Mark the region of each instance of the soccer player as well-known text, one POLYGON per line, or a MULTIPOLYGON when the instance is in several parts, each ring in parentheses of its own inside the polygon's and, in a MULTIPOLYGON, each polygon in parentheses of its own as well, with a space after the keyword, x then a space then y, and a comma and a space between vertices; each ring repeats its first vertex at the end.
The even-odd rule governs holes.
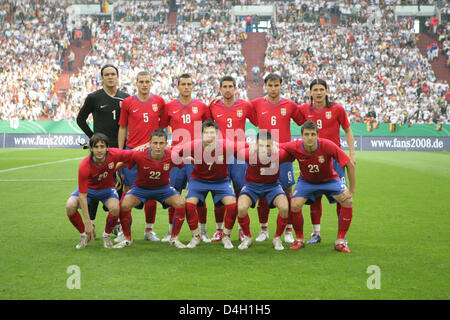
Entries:
POLYGON ((193 247, 197 246, 200 242, 200 238, 198 228, 198 216, 196 220, 196 207, 203 204, 209 192, 211 192, 215 206, 222 205, 225 207, 225 226, 224 231, 225 235, 221 239, 226 249, 234 248, 229 237, 237 216, 237 211, 235 194, 231 186, 231 182, 228 173, 226 159, 241 147, 245 147, 245 142, 235 143, 233 141, 217 140, 219 130, 217 123, 210 119, 202 123, 202 140, 193 140, 189 143, 178 145, 173 149, 174 154, 186 158, 193 158, 194 164, 194 168, 191 174, 186 194, 186 214, 188 217, 188 224, 193 235, 193 237, 188 246, 193 247))
POLYGON ((66 207, 67 216, 71 222, 80 233, 81 237, 80 241, 76 248, 80 249, 85 247, 93 238, 93 226, 89 214, 88 207, 88 203, 93 200, 102 201, 109 211, 103 236, 104 248, 113 248, 110 236, 111 231, 117 223, 119 216, 119 198, 116 188, 115 190, 114 174, 118 163, 130 161, 133 151, 128 151, 115 148, 109 148, 109 139, 103 133, 94 133, 89 141, 90 155, 84 159, 79 166, 78 175, 78 186, 74 193, 70 196, 67 202, 66 207), (77 209, 81 208, 85 223, 77 209))
MULTIPOLYGON (((345 136, 349 151, 349 155, 354 164, 356 164, 354 145, 354 137, 345 109, 340 105, 329 101, 328 96, 329 93, 326 81, 319 79, 315 79, 310 83, 310 87, 311 102, 299 106, 300 110, 306 119, 314 121, 317 125, 319 132, 319 137, 331 140, 339 147, 341 147, 340 134, 340 127, 345 132, 345 136)), ((321 196, 317 196, 315 201, 310 207, 310 214, 313 230, 311 238, 306 244, 315 244, 321 242, 320 225, 322 211, 321 196)), ((338 163, 334 162, 334 170, 338 173, 342 183, 346 184, 345 170, 340 167, 338 163)), ((341 212, 340 205, 338 201, 336 209, 338 218, 341 212)))
POLYGON ((253 243, 249 227, 250 222, 248 214, 249 207, 254 207, 258 199, 264 197, 271 208, 276 207, 279 212, 276 232, 274 237, 273 244, 276 250, 283 250, 284 248, 280 237, 284 230, 288 222, 289 205, 288 200, 279 182, 279 169, 280 163, 291 160, 289 156, 285 151, 283 159, 280 154, 274 150, 270 132, 262 130, 257 133, 257 147, 256 152, 252 152, 248 148, 238 151, 238 153, 244 153, 245 161, 249 164, 246 171, 245 182, 238 199, 238 220, 243 229, 245 236, 238 249, 246 249, 253 243))
MULTIPOLYGON (((123 101, 119 124, 118 138, 119 148, 132 149, 147 143, 151 133, 160 127, 160 118, 164 110, 165 103, 162 97, 150 93, 151 85, 151 74, 146 71, 142 71, 137 74, 136 85, 137 83, 137 95, 130 96, 123 101)), ((145 204, 145 212, 146 226, 144 235, 144 239, 152 241, 160 241, 153 230, 156 212, 156 201, 151 201, 145 204)), ((137 176, 137 168, 124 168, 124 193, 130 189, 137 176)), ((124 240, 122 236, 118 240, 124 240)))
MULTIPOLYGON (((246 119, 248 119, 255 125, 257 125, 251 106, 249 102, 235 97, 235 93, 237 88, 235 79, 230 76, 225 76, 220 79, 220 91, 223 98, 220 100, 214 100, 210 105, 210 111, 212 117, 218 125, 222 138, 227 140, 236 141, 246 141, 245 131, 246 119)), ((232 182, 236 197, 239 198, 239 193, 243 186, 247 164, 243 161, 238 161, 234 156, 228 160, 228 171, 232 182)), ((219 241, 224 235, 223 230, 224 206, 220 206, 214 208, 216 221, 216 231, 211 240, 214 242, 219 241)), ((244 235, 240 229, 239 236, 242 241, 244 235)))
MULTIPOLYGON (((167 103, 161 118, 160 127, 166 128, 169 124, 172 129, 172 148, 181 143, 189 142, 194 139, 195 132, 200 132, 201 124, 206 120, 211 118, 208 106, 202 102, 196 99, 192 99, 192 95, 194 84, 190 74, 185 73, 178 77, 178 81, 177 88, 179 92, 179 98, 167 103)), ((193 164, 186 163, 183 168, 173 167, 170 173, 170 177, 171 185, 179 192, 185 189, 191 173, 193 169, 193 164)), ((206 232, 206 205, 197 209, 199 214, 200 228, 200 237, 203 242, 211 242, 206 232)), ((172 229, 172 224, 174 213, 174 208, 169 207, 169 233, 161 241, 166 242, 170 240, 172 229)))
MULTIPOLYGON (((116 248, 121 248, 132 245, 131 228, 132 219, 131 212, 132 208, 136 207, 145 203, 149 200, 154 200, 160 202, 165 209, 169 206, 174 207, 176 217, 179 215, 184 219, 185 213, 185 201, 181 196, 170 184, 169 176, 171 168, 175 166, 183 167, 183 162, 177 165, 172 161, 171 152, 167 147, 167 134, 161 129, 156 129, 151 133, 150 142, 150 147, 141 152, 135 152, 128 166, 136 166, 137 170, 137 178, 129 191, 125 194, 120 206, 120 221, 125 239, 114 246, 116 248)), ((177 237, 179 230, 174 230, 172 234, 171 244, 179 248, 183 248, 186 246, 180 242, 177 237)))
MULTIPOLYGON (((353 203, 352 199, 355 192, 356 183, 355 168, 354 164, 344 151, 331 141, 327 139, 318 138, 318 127, 313 121, 307 120, 301 128, 302 140, 293 141, 279 146, 290 154, 294 158, 298 160, 300 171, 300 176, 296 185, 292 196, 291 205, 292 211, 297 212, 301 211, 303 205, 313 203, 318 195, 326 195, 330 203, 337 202, 341 204, 341 211, 339 217, 338 235, 335 244, 335 250, 342 252, 351 252, 345 240, 346 234, 350 226, 353 214, 353 203), (349 182, 349 189, 339 178, 339 176, 334 169, 333 159, 339 164, 341 168, 346 168, 349 182)), ((297 250, 305 246, 302 232, 297 233, 297 239, 291 247, 292 250, 297 250)), ((303 226, 303 218, 301 224, 298 229, 302 230, 303 226)))
MULTIPOLYGON (((107 136, 111 147, 118 148, 118 137, 119 121, 122 101, 130 95, 118 89, 118 69, 114 66, 110 64, 106 64, 101 69, 100 73, 103 84, 103 88, 89 94, 86 98, 79 112, 76 120, 78 125, 90 139, 94 133, 101 132, 107 136), (87 123, 87 120, 92 113, 94 130, 93 132, 87 123)), ((92 199, 89 205, 89 214, 93 225, 95 220, 98 206, 98 200, 92 199)), ((122 191, 122 184, 117 183, 120 198, 122 191)), ((122 180, 117 171, 117 178, 119 182, 122 180)))
MULTIPOLYGON (((251 101, 253 112, 256 116, 256 121, 260 130, 266 130, 272 133, 273 141, 277 143, 285 143, 291 141, 291 130, 290 132, 291 118, 297 125, 302 125, 305 120, 303 115, 299 110, 296 103, 290 100, 281 97, 282 78, 277 74, 271 73, 264 78, 264 86, 267 93, 267 98, 258 98, 251 101)), ((261 231, 259 235, 255 240, 258 242, 264 241, 269 238, 268 225, 268 217, 270 209, 265 198, 261 198, 258 203, 258 214, 261 225, 261 231)), ((295 180, 292 163, 287 162, 280 165, 280 183, 285 192, 287 197, 290 198, 295 180)), ((292 234, 292 223, 288 223, 286 227, 284 239, 286 243, 293 243, 294 241, 292 234)))

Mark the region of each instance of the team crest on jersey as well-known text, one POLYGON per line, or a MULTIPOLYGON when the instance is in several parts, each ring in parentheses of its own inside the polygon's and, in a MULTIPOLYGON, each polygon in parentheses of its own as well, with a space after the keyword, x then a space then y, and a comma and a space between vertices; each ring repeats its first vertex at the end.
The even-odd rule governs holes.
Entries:
POLYGON ((163 169, 164 171, 168 171, 170 169, 170 165, 171 164, 168 163, 164 164, 163 169))
POLYGON ((320 163, 324 163, 325 161, 324 156, 320 155, 318 157, 318 162, 320 163))
POLYGON ((219 155, 217 158, 218 162, 217 160, 218 163, 223 163, 224 157, 223 155, 219 155))
POLYGON ((158 111, 158 105, 157 104, 153 104, 152 107, 153 111, 156 112, 158 111))
POLYGON ((112 162, 108 164, 108 167, 111 171, 114 167, 114 162, 112 162))
POLYGON ((325 118, 327 119, 331 119, 332 115, 332 112, 331 111, 327 111, 325 114, 325 118))
POLYGON ((243 115, 243 111, 241 110, 237 110, 237 114, 236 112, 237 116, 237 117, 241 118, 243 115))
POLYGON ((285 116, 287 112, 286 108, 281 108, 281 115, 285 116))
POLYGON ((192 110, 193 114, 197 114, 198 112, 198 107, 192 107, 192 110))

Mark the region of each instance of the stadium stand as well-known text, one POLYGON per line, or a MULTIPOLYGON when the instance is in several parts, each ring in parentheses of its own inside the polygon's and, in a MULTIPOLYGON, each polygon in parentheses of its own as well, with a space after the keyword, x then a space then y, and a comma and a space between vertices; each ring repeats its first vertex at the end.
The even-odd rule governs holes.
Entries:
POLYGON ((196 97, 205 101, 218 93, 218 75, 231 74, 237 78, 240 98, 246 99, 264 95, 261 87, 254 84, 251 69, 258 64, 262 75, 274 71, 279 72, 284 78, 284 95, 300 103, 307 102, 308 82, 317 77, 322 77, 331 84, 331 99, 345 106, 352 122, 363 122, 371 115, 371 121, 406 123, 450 123, 449 91, 448 82, 450 59, 449 44, 450 26, 449 22, 450 6, 444 1, 423 1, 437 4, 441 11, 442 24, 437 27, 435 33, 413 34, 407 20, 394 21, 393 4, 417 3, 417 1, 370 1, 362 2, 350 0, 252 1, 258 4, 270 3, 277 7, 277 21, 268 33, 246 34, 243 24, 230 22, 232 5, 241 2, 206 0, 150 1, 114 1, 114 21, 101 20, 96 17, 83 17, 79 22, 67 21, 66 7, 74 2, 6 0, 0 0, 0 42, 2 54, 0 58, 0 119, 7 120, 16 118, 28 120, 50 119, 57 120, 74 120, 84 97, 101 86, 99 70, 103 63, 113 63, 119 66, 121 87, 130 93, 134 93, 134 80, 138 70, 147 69, 154 75, 152 91, 169 100, 177 95, 174 77, 181 72, 191 72, 196 82, 196 97), (82 46, 90 50, 75 52, 74 74, 67 73, 67 54, 71 48, 78 49, 73 32, 78 29, 83 30, 82 46), (381 25, 368 27, 369 6, 375 6, 382 11, 381 25), (429 61, 425 50, 430 41, 438 43, 438 58, 429 61), (252 41, 262 36, 267 45, 256 48, 252 41), (169 14, 176 11, 175 23, 169 14))

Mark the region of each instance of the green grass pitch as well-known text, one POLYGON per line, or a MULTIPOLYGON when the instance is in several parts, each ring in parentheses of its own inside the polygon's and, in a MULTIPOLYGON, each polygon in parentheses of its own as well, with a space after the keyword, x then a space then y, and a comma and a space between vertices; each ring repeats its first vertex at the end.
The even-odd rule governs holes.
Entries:
MULTIPOLYGON (((74 249, 80 237, 65 215, 65 202, 76 186, 77 168, 86 151, 73 149, 1 149, 0 154, 0 237, 0 299, 211 299, 242 300, 265 299, 270 300, 329 299, 450 299, 449 251, 450 235, 450 153, 412 152, 357 152, 357 187, 354 199, 354 217, 348 235, 351 254, 335 252, 333 245, 337 232, 337 219, 334 205, 330 205, 323 198, 322 243, 296 251, 275 251, 270 241, 254 244, 250 249, 243 251, 237 249, 237 222, 232 235, 234 250, 225 250, 221 243, 202 244, 194 249, 176 249, 165 243, 153 243, 143 240, 144 222, 143 210, 133 210, 132 233, 135 241, 132 247, 121 249, 104 249, 101 240, 106 214, 100 207, 97 216, 97 241, 91 242, 85 250, 74 249), (69 266, 78 266, 80 273, 80 289, 68 289, 67 282, 72 273, 67 273, 69 266), (369 289, 368 284, 375 284, 373 278, 378 274, 379 288, 369 289), (379 273, 370 272, 375 265, 379 273)), ((154 229, 161 238, 167 231, 167 212, 159 206, 154 229)), ((208 229, 211 237, 215 228, 211 197, 208 196, 208 229)), ((256 237, 260 229, 255 208, 250 213, 252 235, 256 237)), ((305 238, 309 239, 311 225, 308 206, 303 211, 305 238)), ((272 240, 276 224, 276 212, 272 210, 269 222, 270 235, 272 240)), ((186 244, 190 238, 190 233, 185 223, 179 238, 186 244)))

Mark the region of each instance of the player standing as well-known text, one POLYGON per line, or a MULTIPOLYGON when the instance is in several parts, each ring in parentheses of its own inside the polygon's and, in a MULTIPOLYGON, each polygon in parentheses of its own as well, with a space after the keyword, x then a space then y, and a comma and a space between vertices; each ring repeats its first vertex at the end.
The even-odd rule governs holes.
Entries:
MULTIPOLYGON (((129 97, 124 100, 122 104, 122 109, 119 121, 119 127, 118 138, 119 148, 132 149, 147 143, 151 133, 160 127, 160 117, 164 110, 165 103, 162 97, 150 93, 151 85, 151 74, 146 71, 142 71, 137 74, 136 85, 137 83, 137 94, 129 97)), ((152 230, 153 224, 155 220, 156 210, 156 201, 151 201, 145 204, 145 212, 146 226, 144 238, 153 241, 158 241, 160 240, 152 230)), ((135 167, 130 169, 125 167, 124 172, 124 193, 130 189, 137 176, 137 168, 135 167)), ((121 236, 119 239, 124 240, 121 236)))
MULTIPOLYGON (((251 104, 247 101, 235 97, 236 87, 236 82, 234 78, 230 76, 225 76, 220 79, 220 91, 223 98, 218 101, 213 101, 210 105, 210 111, 212 117, 218 125, 222 138, 231 141, 246 141, 245 131, 246 119, 249 119, 254 125, 258 125, 252 112, 251 104)), ((244 161, 238 161, 234 156, 227 160, 228 166, 228 171, 232 182, 236 197, 239 198, 239 193, 243 186, 247 165, 244 161)), ((216 221, 216 231, 211 241, 220 241, 224 235, 223 231, 224 207, 220 206, 214 208, 216 221)), ((239 233, 241 241, 243 238, 243 233, 239 233)))
MULTIPOLYGON (((291 134, 290 127, 292 118, 298 125, 302 125, 305 120, 303 115, 299 110, 295 102, 281 97, 282 78, 277 74, 271 73, 264 78, 264 86, 267 92, 267 99, 263 98, 258 98, 251 101, 253 112, 256 116, 256 121, 260 130, 266 130, 272 133, 273 141, 277 143, 285 143, 291 141, 291 134)), ((295 180, 292 163, 287 162, 280 165, 280 183, 285 192, 287 197, 290 198, 295 180)), ((261 225, 261 231, 256 241, 260 242, 269 238, 268 227, 268 217, 270 209, 265 198, 261 198, 258 203, 258 214, 261 225)), ((292 221, 286 226, 285 237, 285 242, 290 243, 294 242, 292 234, 292 221)))
MULTIPOLYGON (((340 128, 344 129, 347 144, 349 149, 349 155, 354 164, 356 163, 354 145, 354 137, 345 109, 340 105, 329 101, 328 96, 329 93, 326 81, 319 79, 315 79, 310 83, 310 87, 311 102, 299 106, 300 110, 306 119, 314 121, 317 125, 319 132, 319 137, 328 139, 334 142, 337 146, 341 147, 340 134, 340 128)), ((310 207, 310 213, 313 230, 311 237, 307 244, 315 244, 321 242, 320 227, 322 212, 321 196, 317 196, 315 201, 310 207)), ((334 162, 334 170, 338 173, 342 183, 346 184, 345 170, 338 163, 334 162)), ((339 201, 336 208, 338 218, 341 210, 339 201)))
MULTIPOLYGON (((122 101, 130 95, 118 89, 118 70, 114 65, 106 64, 101 69, 100 73, 103 84, 103 88, 89 94, 86 98, 77 116, 76 120, 78 125, 90 139, 94 133, 100 132, 104 134, 108 137, 111 148, 118 148, 118 137, 119 121, 122 101), (87 120, 92 113, 94 130, 93 132, 87 123, 87 120)), ((92 199, 89 205, 89 214, 93 225, 95 220, 98 206, 98 200, 92 199)), ((121 196, 122 190, 122 186, 120 183, 118 186, 119 197, 121 196)))
MULTIPOLYGON (((300 175, 291 200, 291 207, 294 212, 301 212, 303 204, 310 204, 314 202, 317 195, 326 195, 330 203, 338 201, 341 205, 341 211, 339 217, 338 235, 335 244, 335 249, 342 252, 351 252, 344 238, 351 224, 353 213, 353 203, 352 198, 355 192, 356 180, 354 164, 344 151, 331 141, 327 139, 318 138, 318 126, 313 121, 307 120, 301 128, 302 140, 293 141, 279 146, 299 161, 300 175), (349 189, 340 179, 334 168, 333 160, 339 164, 341 168, 346 167, 349 181, 349 189)), ((297 239, 291 247, 292 250, 297 250, 305 246, 302 231, 297 234, 297 239)), ((303 230, 303 221, 302 219, 298 229, 303 230)))
MULTIPOLYGON (((194 139, 195 132, 200 132, 201 124, 206 120, 211 118, 208 106, 202 102, 196 99, 192 99, 192 95, 194 84, 190 74, 184 73, 178 77, 178 81, 177 88, 179 92, 179 98, 167 103, 161 118, 160 127, 166 127, 170 125, 172 129, 172 148, 181 143, 187 143, 194 139)), ((185 164, 183 168, 173 167, 170 173, 170 177, 171 185, 179 192, 185 189, 191 173, 193 169, 193 164, 185 164)), ((200 230, 200 237, 203 242, 211 242, 206 232, 206 205, 197 209, 199 214, 200 230)), ((161 240, 164 242, 169 241, 171 235, 174 212, 174 208, 169 207, 169 233, 161 240)))
POLYGON ((79 166, 78 175, 78 186, 76 190, 69 198, 66 205, 66 212, 69 219, 81 235, 80 243, 75 248, 82 249, 94 238, 92 222, 89 215, 88 207, 88 203, 94 200, 101 201, 106 206, 109 211, 103 236, 104 248, 112 248, 112 244, 110 234, 117 223, 119 216, 119 196, 115 188, 114 173, 119 162, 126 162, 130 160, 133 152, 114 148, 109 148, 109 141, 105 134, 99 133, 94 133, 89 141, 90 155, 82 160, 79 166), (77 209, 81 208, 85 223, 77 209))
MULTIPOLYGON (((135 166, 137 169, 137 177, 131 189, 125 194, 120 207, 120 220, 125 239, 113 247, 118 248, 123 248, 132 244, 131 229, 131 224, 132 220, 131 213, 131 209, 145 203, 149 200, 158 201, 166 208, 170 206, 174 207, 175 215, 185 216, 185 201, 181 196, 170 184, 169 176, 171 168, 175 166, 183 167, 183 162, 177 165, 172 161, 171 152, 167 147, 167 134, 161 129, 156 129, 151 133, 150 142, 150 147, 141 152, 134 153, 130 162, 129 167, 135 166)), ((179 248, 185 247, 177 238, 178 233, 175 234, 169 243, 179 248)))

